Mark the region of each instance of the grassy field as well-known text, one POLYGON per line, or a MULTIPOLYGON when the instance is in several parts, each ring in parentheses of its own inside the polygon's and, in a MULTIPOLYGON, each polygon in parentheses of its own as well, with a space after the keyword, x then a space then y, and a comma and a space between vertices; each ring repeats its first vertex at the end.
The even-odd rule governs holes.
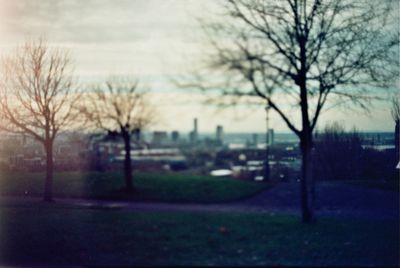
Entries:
POLYGON ((355 185, 368 188, 384 190, 389 191, 395 191, 400 192, 400 178, 395 180, 386 181, 380 180, 373 181, 369 180, 362 180, 348 181, 349 184, 355 185))
POLYGON ((48 266, 73 265, 140 265, 153 266, 200 265, 239 266, 271 265, 366 266, 371 265, 380 267, 397 266, 399 261, 399 227, 397 221, 375 221, 321 218, 315 225, 302 225, 297 217, 275 215, 242 213, 220 213, 136 212, 114 209, 85 209, 56 204, 4 205, 0 206, 0 265, 44 265, 48 266))
MULTIPOLYGON (((85 173, 56 173, 54 181, 54 192, 55 196, 64 197, 80 197, 104 199, 115 199, 149 201, 186 202, 209 203, 235 200, 253 195, 271 186, 265 183, 246 181, 242 181, 233 179, 204 176, 194 176, 174 174, 167 174, 135 173, 134 178, 134 183, 138 190, 134 195, 130 195, 121 190, 125 187, 122 173, 114 172, 87 172, 85 173)), ((44 182, 44 173, 2 173, 0 176, 0 195, 22 195, 41 196, 43 192, 44 182)))

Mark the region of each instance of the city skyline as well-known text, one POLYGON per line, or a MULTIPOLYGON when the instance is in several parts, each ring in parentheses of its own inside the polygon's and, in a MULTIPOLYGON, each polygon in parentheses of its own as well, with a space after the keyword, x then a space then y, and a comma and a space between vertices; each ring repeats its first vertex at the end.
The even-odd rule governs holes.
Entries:
MULTIPOLYGON (((30 38, 44 37, 50 45, 59 46, 68 49, 75 64, 75 73, 82 87, 88 88, 94 83, 103 82, 110 75, 137 77, 141 83, 152 89, 152 99, 162 117, 151 129, 189 131, 192 118, 197 117, 202 124, 201 128, 207 132, 213 132, 216 125, 223 125, 226 132, 265 132, 265 113, 263 105, 252 107, 243 105, 219 111, 216 107, 203 105, 204 95, 197 91, 187 91, 178 89, 170 80, 186 76, 192 65, 201 64, 203 53, 206 47, 197 18, 201 18, 210 11, 215 11, 214 1, 179 0, 155 1, 84 1, 46 1, 35 2, 23 0, 19 1, 11 1, 1 0, 0 4, 2 13, 0 19, 1 55, 7 54, 12 48, 30 38)), ((341 108, 327 110, 322 114, 318 126, 321 130, 327 123, 334 121, 342 122, 348 130, 354 127, 362 131, 393 131, 394 123, 390 116, 390 105, 385 102, 375 102, 370 114, 341 108)), ((285 123, 274 113, 270 113, 270 126, 280 132, 290 132, 285 123)), ((293 117, 297 116, 294 112, 293 117)))
POLYGON ((0 266, 140 266, 245 266, 283 267, 290 266, 367 266, 376 267, 397 266, 399 261, 400 177, 400 1, 384 0, 7 0, 0 1, 0 266))

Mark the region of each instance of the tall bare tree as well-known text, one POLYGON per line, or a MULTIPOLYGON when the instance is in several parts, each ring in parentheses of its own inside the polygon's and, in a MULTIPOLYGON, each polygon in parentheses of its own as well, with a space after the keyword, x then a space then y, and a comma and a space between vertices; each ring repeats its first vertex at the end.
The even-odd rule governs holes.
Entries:
POLYGON ((203 89, 214 89, 226 96, 242 97, 247 96, 258 98, 268 107, 277 113, 291 130, 299 137, 302 156, 301 203, 303 222, 312 222, 314 218, 313 208, 315 191, 314 181, 311 175, 313 136, 313 131, 324 107, 344 102, 356 104, 366 109, 373 96, 379 94, 379 88, 391 86, 389 84, 398 73, 398 33, 392 33, 392 29, 397 29, 396 24, 391 24, 392 17, 390 12, 393 1, 339 0, 223 0, 222 5, 223 19, 204 23, 213 50, 209 62, 213 75, 207 77, 207 83, 197 74, 195 78, 201 78, 193 84, 203 89), (227 77, 223 83, 209 81, 218 79, 218 70, 221 77, 227 77))
POLYGON ((95 87, 92 91, 87 93, 80 105, 79 109, 85 116, 89 124, 104 131, 109 135, 119 136, 123 139, 125 148, 124 170, 126 189, 129 192, 134 192, 135 188, 133 184, 131 150, 131 146, 133 134, 141 132, 145 128, 154 123, 156 114, 149 102, 147 92, 140 90, 138 82, 125 82, 120 79, 112 78, 107 81, 105 85, 95 87))
POLYGON ((46 174, 44 194, 44 201, 52 201, 53 169, 53 145, 55 139, 61 130, 71 125, 76 115, 72 108, 79 96, 74 88, 70 58, 66 51, 55 48, 49 48, 43 40, 27 42, 22 46, 17 47, 14 53, 4 58, 2 62, 2 76, 0 92, 0 127, 4 130, 16 133, 28 134, 43 144, 46 154, 46 174))

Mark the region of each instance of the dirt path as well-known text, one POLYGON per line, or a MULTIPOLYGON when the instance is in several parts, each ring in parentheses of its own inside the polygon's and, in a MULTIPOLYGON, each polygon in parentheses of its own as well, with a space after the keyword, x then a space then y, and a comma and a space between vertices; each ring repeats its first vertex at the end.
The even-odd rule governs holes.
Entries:
MULTIPOLYGON (((84 208, 93 208, 120 209, 134 211, 174 211, 195 212, 199 211, 218 212, 232 212, 251 213, 256 212, 274 214, 276 213, 294 215, 299 215, 299 183, 281 183, 275 187, 265 191, 249 199, 223 204, 178 204, 150 202, 132 202, 60 198, 55 200, 58 204, 71 205, 84 208)), ((318 215, 375 219, 399 219, 399 194, 395 192, 363 188, 342 183, 320 183, 317 187, 316 211, 318 215)), ((25 197, 27 198, 1 198, 3 204, 16 204, 25 205, 32 202, 41 202, 41 199, 37 198, 25 197)))

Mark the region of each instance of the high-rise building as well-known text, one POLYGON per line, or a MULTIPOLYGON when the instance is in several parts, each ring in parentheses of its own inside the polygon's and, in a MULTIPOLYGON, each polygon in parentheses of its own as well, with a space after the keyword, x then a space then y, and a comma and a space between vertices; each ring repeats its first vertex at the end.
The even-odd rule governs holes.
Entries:
POLYGON ((216 140, 221 143, 223 142, 223 127, 220 125, 219 124, 216 128, 216 140))
POLYGON ((194 136, 194 131, 190 131, 189 135, 189 139, 190 143, 195 143, 194 136))
POLYGON ((258 135, 254 133, 252 136, 252 145, 255 147, 257 147, 258 143, 258 135))
POLYGON ((167 133, 164 131, 154 131, 153 134, 153 138, 152 143, 156 145, 160 145, 165 144, 165 143, 167 139, 167 133))
POLYGON ((272 129, 268 129, 267 136, 267 144, 269 145, 273 145, 274 143, 274 130, 272 129))
POLYGON ((172 131, 171 136, 172 142, 177 143, 179 139, 179 132, 177 131, 172 131))
POLYGON ((194 132, 197 133, 198 129, 198 122, 197 118, 194 118, 194 132))
POLYGON ((197 118, 194 118, 194 126, 193 126, 194 128, 192 132, 190 134, 190 140, 192 143, 196 143, 198 140, 198 122, 197 118))

